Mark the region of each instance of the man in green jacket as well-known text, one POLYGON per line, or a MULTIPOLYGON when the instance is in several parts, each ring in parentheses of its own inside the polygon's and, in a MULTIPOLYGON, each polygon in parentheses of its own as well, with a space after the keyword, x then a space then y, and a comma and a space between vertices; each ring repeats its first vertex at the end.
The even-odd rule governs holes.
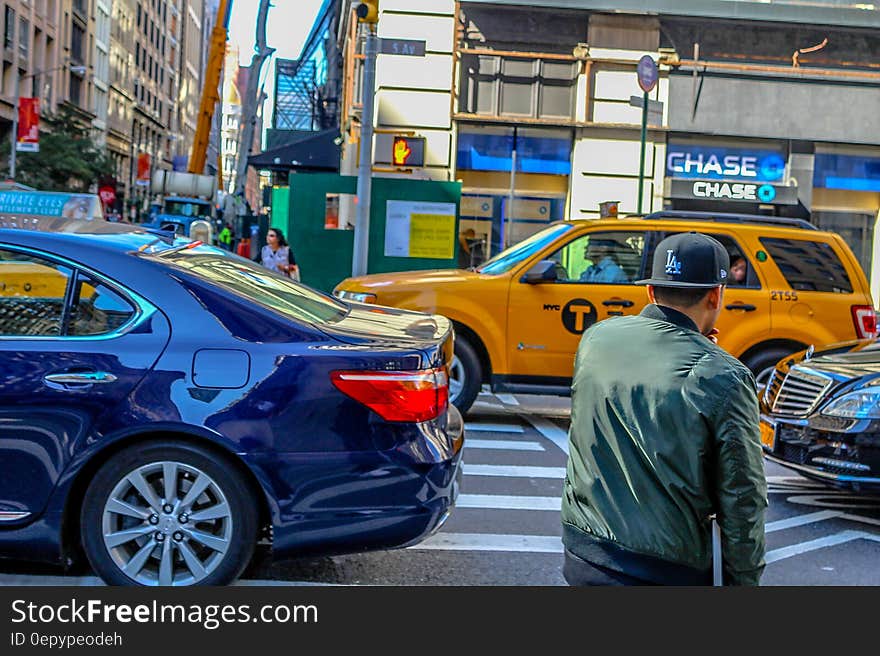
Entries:
POLYGON ((572 585, 712 585, 712 514, 720 525, 724 585, 758 585, 764 566, 764 514, 767 505, 755 380, 749 370, 715 344, 714 334, 729 273, 729 257, 723 246, 713 238, 693 232, 669 237, 659 244, 654 256, 652 278, 644 280, 651 303, 637 316, 613 318, 596 324, 585 333, 577 351, 573 383, 569 457, 562 504, 565 579, 572 585))

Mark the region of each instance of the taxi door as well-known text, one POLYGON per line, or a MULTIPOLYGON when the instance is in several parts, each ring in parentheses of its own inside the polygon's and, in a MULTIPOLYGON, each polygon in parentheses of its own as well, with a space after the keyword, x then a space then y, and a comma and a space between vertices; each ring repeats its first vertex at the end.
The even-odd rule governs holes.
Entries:
POLYGON ((511 284, 508 308, 507 354, 512 378, 542 378, 532 382, 553 385, 568 385, 573 372, 574 356, 583 333, 596 322, 613 316, 638 314, 647 302, 647 288, 633 284, 644 276, 645 251, 654 247, 652 231, 643 230, 610 230, 605 229, 575 235, 554 252, 546 253, 541 261, 551 260, 556 266, 556 279, 539 282, 526 282, 523 270, 511 284))

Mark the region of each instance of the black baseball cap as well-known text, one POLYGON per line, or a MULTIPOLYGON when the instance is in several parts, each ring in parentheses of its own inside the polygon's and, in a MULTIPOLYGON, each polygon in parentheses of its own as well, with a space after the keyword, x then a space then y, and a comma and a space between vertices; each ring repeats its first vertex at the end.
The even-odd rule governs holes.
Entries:
POLYGON ((690 232, 669 236, 659 243, 655 251, 651 278, 637 281, 636 284, 663 287, 688 288, 711 288, 727 284, 730 264, 728 253, 722 244, 712 237, 696 232, 690 232))

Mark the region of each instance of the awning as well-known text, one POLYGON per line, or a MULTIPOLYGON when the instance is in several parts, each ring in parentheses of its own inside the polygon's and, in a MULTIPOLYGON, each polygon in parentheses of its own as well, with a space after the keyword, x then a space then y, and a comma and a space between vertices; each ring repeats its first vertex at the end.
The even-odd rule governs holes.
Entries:
POLYGON ((329 129, 323 131, 311 133, 305 133, 295 140, 282 146, 249 157, 248 164, 256 168, 277 171, 311 171, 334 172, 339 171, 340 155, 340 147, 337 143, 341 134, 338 129, 329 129))

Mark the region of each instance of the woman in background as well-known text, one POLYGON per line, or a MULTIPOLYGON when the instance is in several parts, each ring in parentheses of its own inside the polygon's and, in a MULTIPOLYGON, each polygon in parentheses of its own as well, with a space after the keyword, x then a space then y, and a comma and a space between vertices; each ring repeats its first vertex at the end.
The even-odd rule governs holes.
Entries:
POLYGON ((264 267, 300 281, 299 269, 288 243, 287 243, 281 230, 274 228, 270 228, 267 234, 267 244, 262 248, 260 262, 264 267))

